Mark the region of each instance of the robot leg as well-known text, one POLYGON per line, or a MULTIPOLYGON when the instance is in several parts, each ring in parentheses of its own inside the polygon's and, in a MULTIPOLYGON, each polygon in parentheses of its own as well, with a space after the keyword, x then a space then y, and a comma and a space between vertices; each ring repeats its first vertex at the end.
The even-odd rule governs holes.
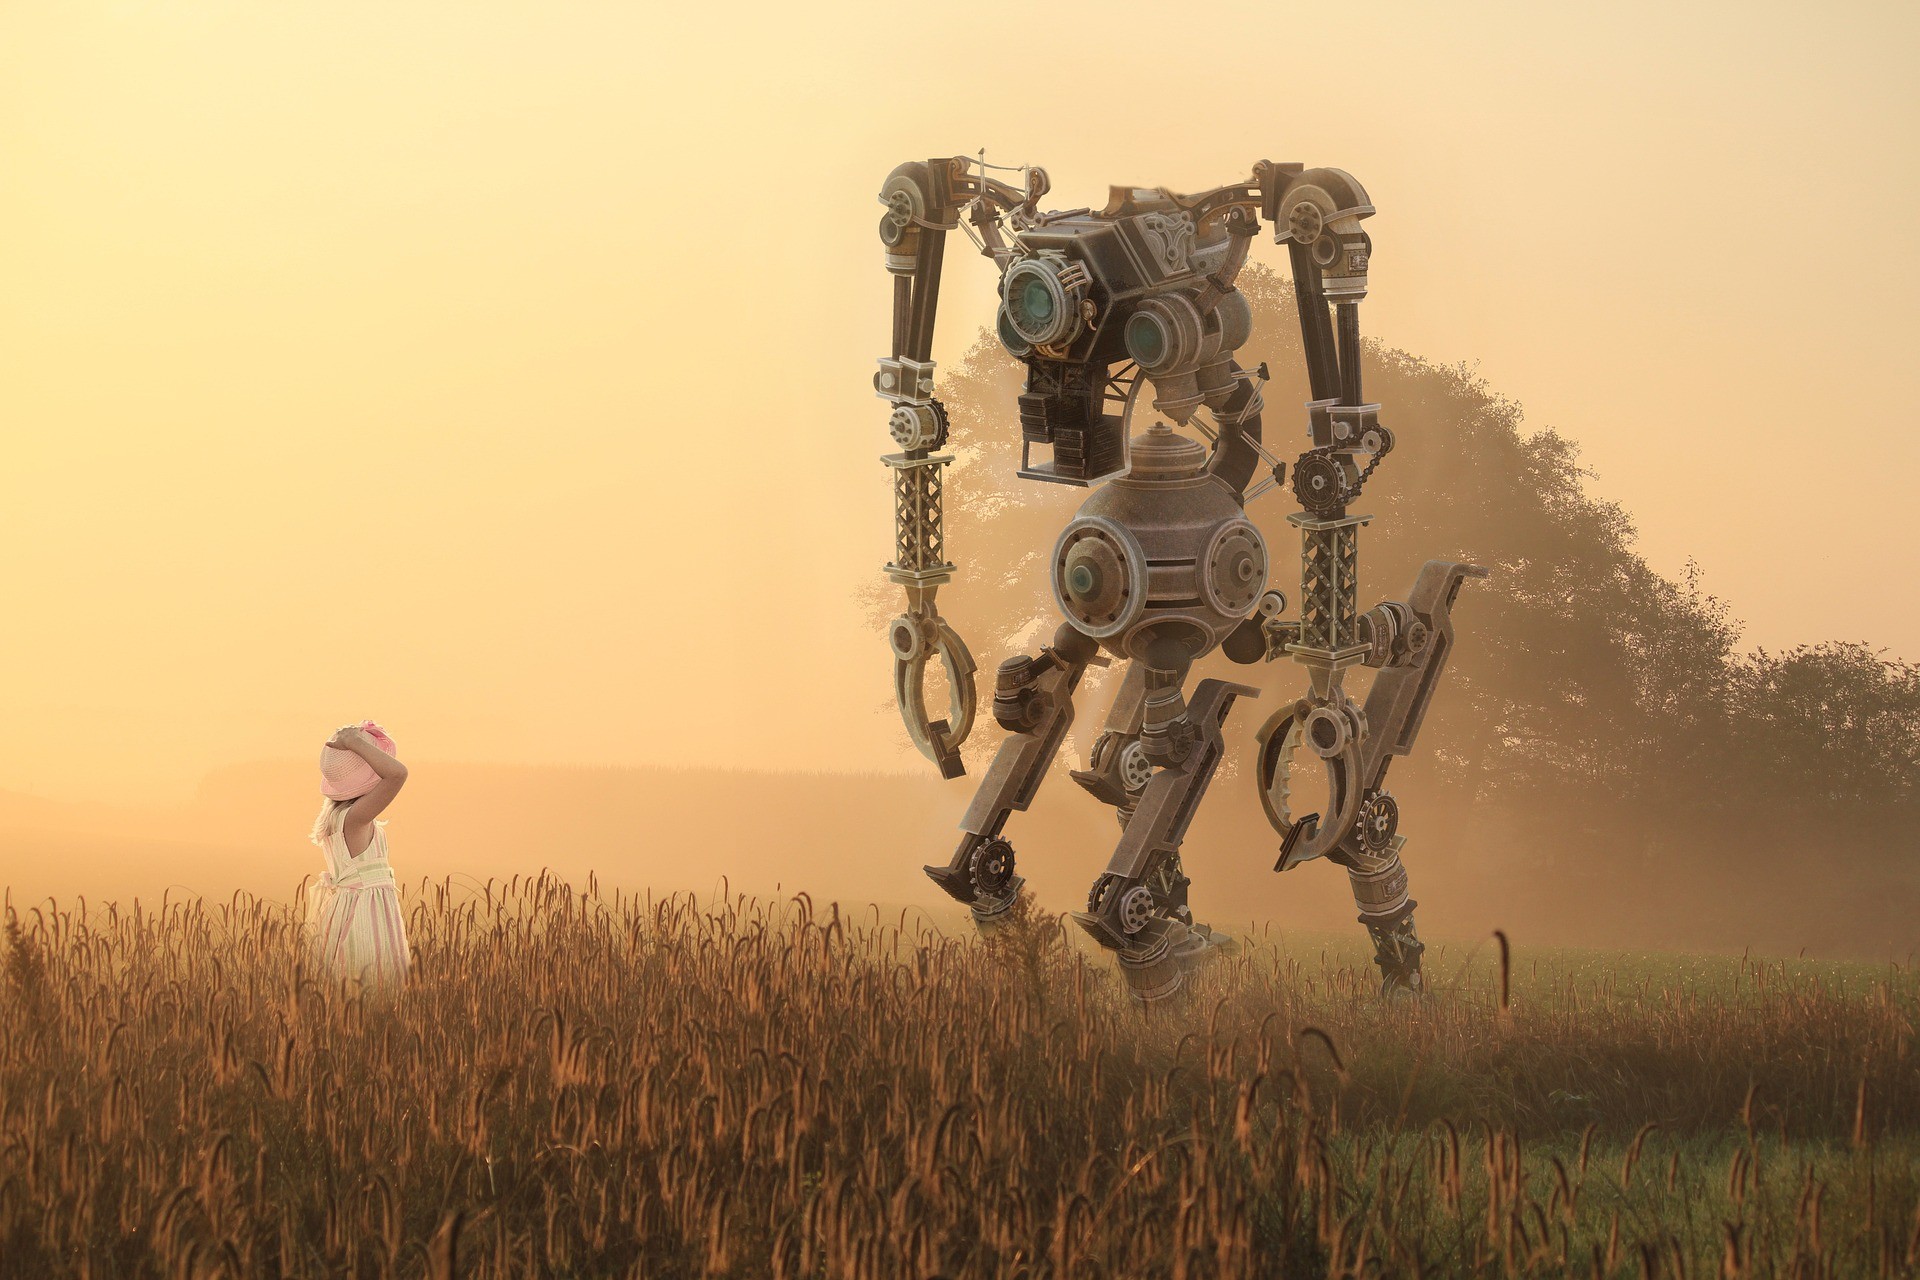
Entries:
POLYGON ((1091 750, 1087 769, 1070 771, 1071 778, 1099 801, 1115 808, 1122 829, 1127 825, 1154 770, 1140 742, 1148 668, 1138 661, 1129 662, 1104 726, 1091 750))
POLYGON ((1013 846, 1000 832, 1011 813, 1029 806, 1074 718, 1072 696, 1087 667, 1099 661, 1097 642, 1064 623, 1037 657, 1014 657, 1000 665, 993 704, 994 716, 1008 732, 960 824, 964 835, 946 866, 926 866, 926 873, 952 897, 970 906, 977 926, 990 930, 1016 902, 1024 880, 1016 872, 1013 846))
POLYGON ((1155 680, 1148 672, 1141 735, 1149 761, 1173 761, 1156 768, 1144 787, 1108 867, 1091 888, 1087 912, 1075 913, 1075 920, 1104 946, 1117 952, 1132 995, 1143 1003, 1170 997, 1183 983, 1186 969, 1231 944, 1230 938, 1194 923, 1187 902, 1188 881, 1181 868, 1178 849, 1223 753, 1221 727, 1237 696, 1258 697, 1256 689, 1212 679, 1200 681, 1190 705, 1180 704, 1177 680, 1170 685, 1155 680))
POLYGON ((1359 915, 1376 948, 1375 961, 1382 973, 1382 993, 1407 992, 1418 995, 1422 990, 1421 958, 1424 948, 1415 931, 1413 916, 1417 903, 1408 897, 1408 876, 1400 856, 1406 838, 1393 833, 1398 815, 1377 809, 1382 800, 1389 807, 1393 800, 1383 795, 1362 808, 1359 848, 1344 850, 1342 860, 1346 866, 1359 915))

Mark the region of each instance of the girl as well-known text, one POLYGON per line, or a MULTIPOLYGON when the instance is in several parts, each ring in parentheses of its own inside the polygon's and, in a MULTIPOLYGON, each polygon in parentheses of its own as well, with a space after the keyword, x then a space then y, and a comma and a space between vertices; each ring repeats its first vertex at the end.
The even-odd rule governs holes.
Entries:
POLYGON ((394 875, 389 865, 384 819, 378 819, 406 782, 407 769, 393 754, 395 743, 373 720, 338 729, 322 748, 320 762, 323 803, 310 836, 325 854, 326 871, 308 900, 314 958, 322 972, 336 978, 356 978, 378 987, 398 988, 404 981, 410 960, 394 875))

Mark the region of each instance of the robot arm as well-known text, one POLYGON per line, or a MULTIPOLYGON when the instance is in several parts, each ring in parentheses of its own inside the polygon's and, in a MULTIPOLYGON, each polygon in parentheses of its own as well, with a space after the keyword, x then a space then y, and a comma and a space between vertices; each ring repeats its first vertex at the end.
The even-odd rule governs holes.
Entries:
POLYGON ((894 655, 896 699, 910 737, 948 779, 965 773, 957 750, 971 732, 976 710, 975 663, 965 643, 937 611, 936 591, 955 571, 944 555, 943 477, 953 455, 941 452, 947 437, 946 411, 935 397, 931 349, 946 236, 965 214, 979 234, 982 252, 999 263, 1010 253, 999 230, 1004 209, 1017 218, 1031 216, 1035 201, 1048 189, 1044 170, 1028 170, 1024 192, 992 178, 964 157, 899 165, 889 176, 879 196, 886 209, 879 226, 894 287, 891 355, 880 360, 874 383, 877 394, 892 406, 888 431, 901 450, 881 459, 893 474, 896 508, 896 555, 885 572, 906 591, 907 609, 889 625, 889 643, 894 655), (935 656, 945 665, 950 709, 946 719, 933 720, 926 706, 927 664, 935 656))
POLYGON ((1287 517, 1303 534, 1300 620, 1281 623, 1278 606, 1261 610, 1268 658, 1289 654, 1310 671, 1310 695, 1275 715, 1259 734, 1258 772, 1267 816, 1284 838, 1277 871, 1320 856, 1343 856, 1386 847, 1395 810, 1381 787, 1389 757, 1408 753, 1451 648, 1450 608, 1464 578, 1486 576, 1477 565, 1430 562, 1406 602, 1387 602, 1363 614, 1357 609, 1358 531, 1371 517, 1348 509, 1393 445, 1392 433, 1379 423, 1379 405, 1363 400, 1358 304, 1366 295, 1371 243, 1360 222, 1374 212, 1363 187, 1342 171, 1324 168, 1273 177, 1262 185, 1263 211, 1289 249, 1313 401, 1308 405, 1311 446, 1294 464, 1293 490, 1303 509, 1287 517), (1291 758, 1303 746, 1322 759, 1328 796, 1321 812, 1296 819, 1290 811, 1291 758), (1343 690, 1344 671, 1360 663, 1380 670, 1363 709, 1343 690))

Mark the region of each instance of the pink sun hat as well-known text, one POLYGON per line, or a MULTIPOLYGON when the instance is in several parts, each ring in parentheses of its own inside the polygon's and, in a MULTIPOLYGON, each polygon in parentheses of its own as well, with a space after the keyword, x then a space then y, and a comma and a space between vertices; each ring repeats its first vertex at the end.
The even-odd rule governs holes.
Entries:
MULTIPOLYGON (((353 799, 365 794, 377 784, 379 778, 369 763, 357 753, 323 744, 320 756, 320 766, 323 796, 336 800, 353 799)), ((375 722, 367 719, 359 727, 387 754, 396 754, 394 740, 375 722)))

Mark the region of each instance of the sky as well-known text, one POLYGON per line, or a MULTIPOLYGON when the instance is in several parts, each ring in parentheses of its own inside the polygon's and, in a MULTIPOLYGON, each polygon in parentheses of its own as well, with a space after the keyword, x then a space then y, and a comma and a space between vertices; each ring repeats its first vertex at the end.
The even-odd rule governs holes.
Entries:
MULTIPOLYGON (((307 756, 337 723, 376 717, 415 759, 837 770, 918 769, 891 719, 886 644, 851 597, 891 553, 885 410, 868 381, 889 329, 874 193, 897 162, 964 152, 1049 168, 1057 207, 1102 203, 1109 182, 1199 189, 1241 179, 1261 157, 1350 170, 1377 204, 1367 333, 1438 363, 1463 362, 1583 448, 1595 491, 1632 512, 1651 563, 1676 576, 1691 556, 1758 645, 1865 639, 1920 661, 1920 594, 1891 587, 1920 573, 1910 489, 1920 464, 1920 302, 1920 84, 1907 68, 1920 18, 1898 5, 1374 3, 1327 27, 1276 4, 1108 4, 1048 27, 1029 5, 706 5, 315 0, 230 3, 8 0, 0 9, 0 547, 8 616, 0 647, 0 790, 87 802, 160 803, 234 762, 307 756)), ((987 263, 951 255, 935 357, 950 368, 992 314, 987 263)))

